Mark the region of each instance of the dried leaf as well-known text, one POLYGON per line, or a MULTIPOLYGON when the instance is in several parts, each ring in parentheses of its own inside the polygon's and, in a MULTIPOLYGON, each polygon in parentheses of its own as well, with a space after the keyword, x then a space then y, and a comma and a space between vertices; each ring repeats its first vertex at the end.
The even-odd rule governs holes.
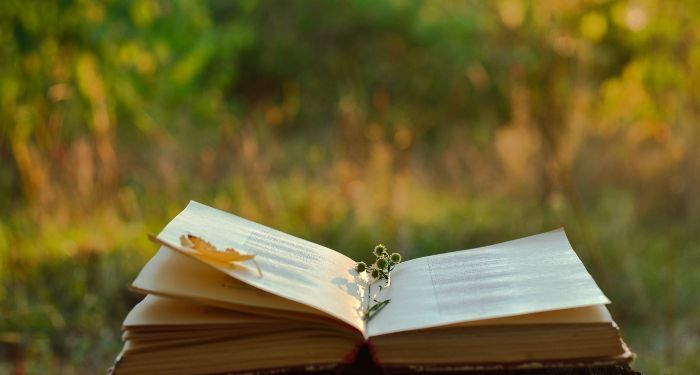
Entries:
POLYGON ((184 252, 189 255, 204 261, 222 264, 232 268, 243 268, 238 263, 250 260, 255 266, 260 277, 262 277, 262 271, 255 259, 255 255, 242 254, 233 248, 228 248, 220 251, 215 246, 199 237, 190 234, 180 236, 180 246, 165 240, 161 239, 154 235, 148 234, 149 239, 159 244, 180 252, 184 252))
POLYGON ((253 259, 256 255, 250 255, 242 254, 232 248, 228 248, 223 251, 219 251, 215 246, 199 237, 189 234, 180 236, 180 241, 182 246, 195 250, 198 256, 205 259, 217 262, 226 263, 235 267, 235 263, 253 259))

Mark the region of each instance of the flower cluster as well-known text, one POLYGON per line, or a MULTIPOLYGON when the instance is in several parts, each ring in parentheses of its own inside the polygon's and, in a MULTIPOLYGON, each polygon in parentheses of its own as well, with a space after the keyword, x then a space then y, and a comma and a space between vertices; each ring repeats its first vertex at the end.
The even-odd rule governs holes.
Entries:
POLYGON ((389 274, 396 265, 401 262, 401 255, 398 253, 389 254, 385 245, 380 244, 374 247, 373 253, 376 258, 375 262, 369 268, 365 262, 358 262, 356 266, 356 271, 360 273, 368 271, 373 280, 383 279, 389 281, 389 274))
MULTIPOLYGON (((358 262, 355 269, 358 273, 362 273, 368 271, 371 277, 371 281, 369 287, 371 290, 371 285, 375 282, 381 280, 386 280, 385 285, 379 285, 379 293, 385 287, 390 286, 390 273, 397 264, 401 262, 401 255, 397 253, 389 254, 385 245, 379 244, 373 249, 373 254, 376 258, 375 262, 369 268, 365 262, 358 262)), ((364 320, 368 321, 383 309, 391 300, 378 301, 375 297, 370 299, 375 303, 373 304, 368 303, 367 307, 364 313, 364 320)))

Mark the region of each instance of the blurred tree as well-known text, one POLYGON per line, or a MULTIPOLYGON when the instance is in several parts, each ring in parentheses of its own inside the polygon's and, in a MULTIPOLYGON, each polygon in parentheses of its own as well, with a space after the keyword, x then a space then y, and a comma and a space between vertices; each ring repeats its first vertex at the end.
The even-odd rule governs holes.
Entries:
POLYGON ((32 337, 28 350, 41 372, 53 361, 74 362, 76 373, 105 368, 118 346, 120 319, 135 300, 124 288, 153 250, 142 234, 155 231, 189 199, 198 199, 355 255, 377 242, 392 241, 409 257, 507 239, 565 224, 578 251, 612 299, 623 303, 612 305, 647 370, 697 371, 699 308, 695 303, 700 225, 699 179, 700 55, 700 5, 649 0, 571 1, 567 2, 354 0, 338 2, 320 1, 69 0, 63 1, 7 0, 0 3, 0 198, 0 316, 0 337, 32 337))

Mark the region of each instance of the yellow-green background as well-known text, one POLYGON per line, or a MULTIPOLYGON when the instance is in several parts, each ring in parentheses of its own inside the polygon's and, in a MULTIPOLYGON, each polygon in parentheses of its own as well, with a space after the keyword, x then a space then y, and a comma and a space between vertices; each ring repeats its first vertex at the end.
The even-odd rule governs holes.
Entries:
POLYGON ((610 308, 631 348, 640 355, 633 367, 652 373, 700 373, 700 124, 700 3, 693 1, 455 1, 363 0, 341 1, 184 1, 4 0, 0 6, 0 373, 17 367, 31 372, 103 373, 120 349, 120 323, 137 298, 126 287, 157 247, 146 240, 193 199, 325 245, 361 260, 380 241, 408 258, 488 244, 565 226, 576 251, 613 303, 610 308))

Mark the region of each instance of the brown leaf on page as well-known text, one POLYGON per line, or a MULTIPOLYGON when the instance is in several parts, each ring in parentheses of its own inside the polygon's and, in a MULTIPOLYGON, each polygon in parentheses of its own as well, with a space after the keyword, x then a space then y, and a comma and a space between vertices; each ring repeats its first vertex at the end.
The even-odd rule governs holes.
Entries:
POLYGON ((196 250, 201 251, 218 251, 215 246, 201 238, 193 235, 189 234, 186 237, 181 235, 181 244, 184 246, 188 246, 196 250))
POLYGON ((250 255, 242 254, 234 249, 232 248, 228 248, 223 251, 218 250, 216 247, 207 241, 197 236, 190 234, 180 236, 180 241, 182 246, 196 251, 195 255, 203 259, 220 263, 224 263, 235 268, 237 262, 239 262, 254 259, 255 255, 250 255))

